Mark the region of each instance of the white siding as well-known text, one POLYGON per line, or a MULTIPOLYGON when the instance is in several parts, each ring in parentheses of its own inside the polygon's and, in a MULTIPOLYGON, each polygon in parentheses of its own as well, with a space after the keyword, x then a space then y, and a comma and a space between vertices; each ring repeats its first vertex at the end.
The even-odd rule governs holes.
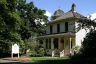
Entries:
POLYGON ((60 32, 65 32, 65 23, 60 23, 60 32))
POLYGON ((54 24, 53 27, 53 33, 57 33, 57 24, 54 24))
MULTIPOLYGON (((81 42, 85 39, 84 38, 89 31, 90 30, 85 31, 85 29, 80 29, 76 34, 76 40, 75 38, 76 42, 76 45, 81 46, 81 42)), ((78 23, 76 21, 75 25, 76 29, 78 27, 78 23)))
POLYGON ((50 26, 47 26, 46 29, 46 34, 50 34, 50 26))

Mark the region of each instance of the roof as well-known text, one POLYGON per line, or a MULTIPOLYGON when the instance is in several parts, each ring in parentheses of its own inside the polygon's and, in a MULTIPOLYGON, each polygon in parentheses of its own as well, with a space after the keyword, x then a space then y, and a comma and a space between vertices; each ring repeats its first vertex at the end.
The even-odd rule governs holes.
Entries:
POLYGON ((63 15, 59 17, 54 20, 51 21, 57 21, 69 18, 80 18, 84 17, 84 16, 76 12, 70 11, 68 12, 63 15))
POLYGON ((60 16, 64 15, 64 11, 60 9, 59 9, 55 11, 53 15, 54 16, 60 16))
POLYGON ((69 32, 68 33, 64 33, 56 34, 52 34, 48 35, 40 36, 37 38, 41 38, 52 37, 59 37, 70 36, 75 36, 75 33, 69 32))
POLYGON ((69 11, 65 13, 62 12, 62 14, 61 11, 63 10, 59 10, 55 11, 54 15, 57 15, 56 11, 57 12, 60 12, 60 13, 57 14, 61 14, 60 16, 50 21, 49 23, 54 23, 56 21, 57 22, 65 19, 74 18, 81 19, 79 18, 84 18, 86 17, 76 11, 76 5, 73 3, 70 11, 69 11))

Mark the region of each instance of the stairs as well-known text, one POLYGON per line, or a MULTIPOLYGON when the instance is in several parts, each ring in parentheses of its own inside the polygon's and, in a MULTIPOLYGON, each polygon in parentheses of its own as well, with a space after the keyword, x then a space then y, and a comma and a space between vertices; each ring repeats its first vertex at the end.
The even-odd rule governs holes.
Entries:
POLYGON ((64 57, 64 51, 63 49, 60 53, 60 57, 64 57))
POLYGON ((53 50, 52 53, 52 57, 64 57, 64 50, 60 51, 61 50, 53 50))

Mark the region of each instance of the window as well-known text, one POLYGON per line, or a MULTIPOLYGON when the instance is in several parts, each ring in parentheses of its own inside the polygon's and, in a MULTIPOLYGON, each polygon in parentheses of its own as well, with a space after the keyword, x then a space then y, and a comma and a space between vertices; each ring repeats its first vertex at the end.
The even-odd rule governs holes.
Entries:
POLYGON ((50 34, 52 34, 53 30, 52 29, 52 25, 50 25, 50 34))
POLYGON ((68 32, 68 22, 65 22, 65 32, 68 32))
POLYGON ((57 24, 57 33, 61 32, 60 31, 60 24, 57 24))

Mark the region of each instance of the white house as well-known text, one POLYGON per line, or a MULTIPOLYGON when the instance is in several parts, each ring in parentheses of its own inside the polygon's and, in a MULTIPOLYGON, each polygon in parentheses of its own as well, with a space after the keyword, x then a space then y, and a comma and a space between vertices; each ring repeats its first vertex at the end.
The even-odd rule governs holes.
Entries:
POLYGON ((82 43, 83 39, 85 36, 87 32, 83 29, 81 29, 77 32, 76 32, 78 29, 78 24, 79 24, 78 20, 81 20, 79 19, 84 18, 84 16, 80 14, 76 11, 76 5, 74 4, 72 4, 71 10, 65 13, 65 12, 60 9, 59 9, 56 11, 55 12, 51 18, 51 21, 47 23, 46 30, 46 34, 42 36, 39 36, 39 44, 43 46, 47 51, 47 54, 51 55, 52 53, 52 51, 60 52, 59 53, 63 51, 63 52, 65 56, 70 54, 72 51, 71 51, 73 47, 79 45, 77 46, 81 46, 81 41, 82 43))

